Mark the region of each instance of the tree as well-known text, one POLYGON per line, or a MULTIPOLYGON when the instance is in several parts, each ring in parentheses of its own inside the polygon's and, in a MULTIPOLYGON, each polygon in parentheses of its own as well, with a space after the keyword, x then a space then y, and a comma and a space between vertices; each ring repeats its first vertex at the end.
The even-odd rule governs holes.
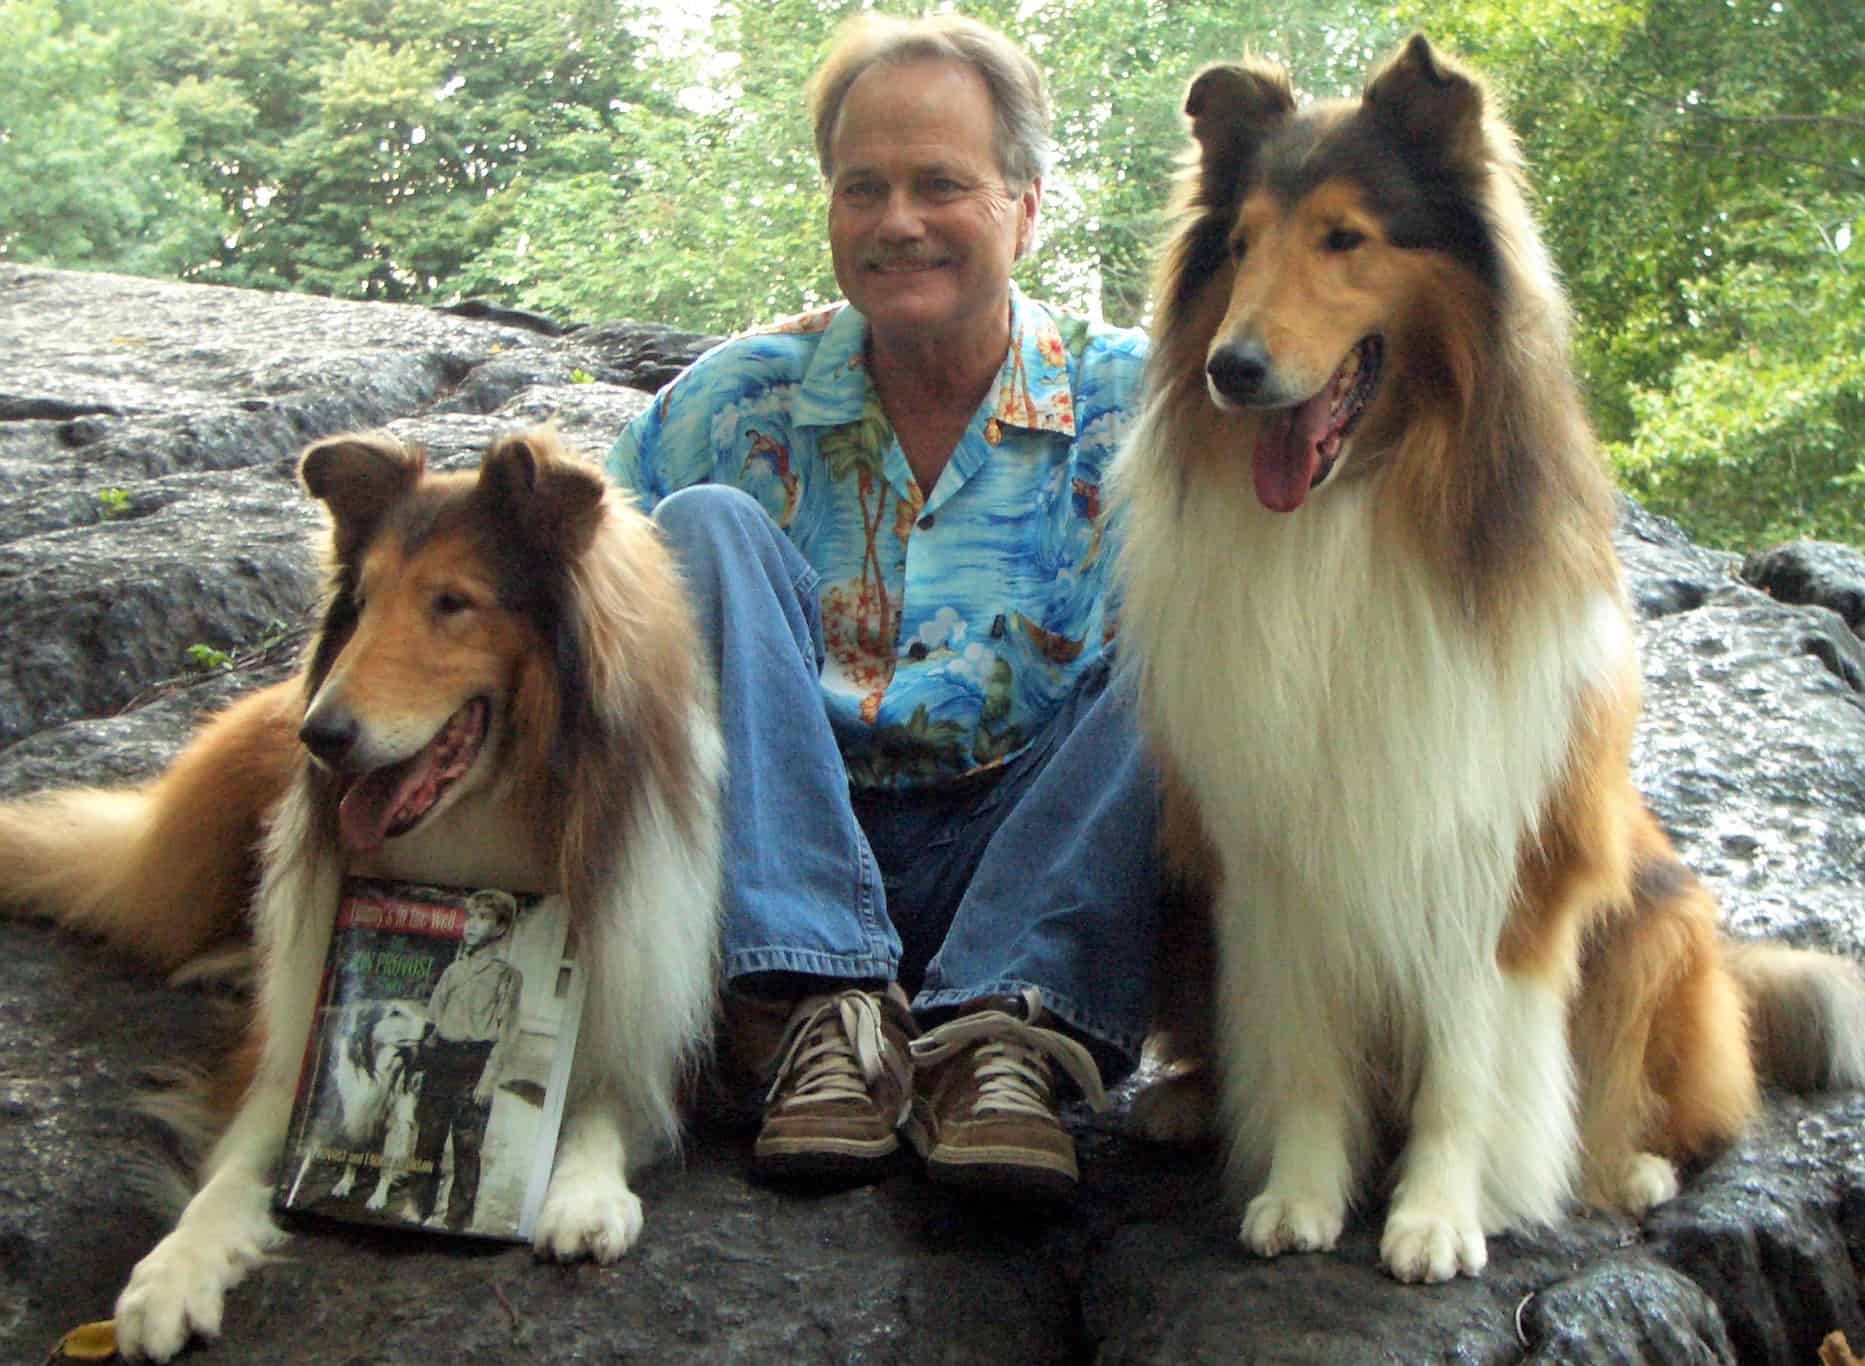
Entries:
POLYGON ((176 163, 182 138, 174 111, 162 99, 128 102, 118 82, 127 44, 123 34, 93 27, 52 0, 3 0, 0 21, 10 38, 9 80, 0 88, 0 257, 29 262, 70 263, 154 275, 175 274, 215 247, 224 226, 217 203, 176 163))

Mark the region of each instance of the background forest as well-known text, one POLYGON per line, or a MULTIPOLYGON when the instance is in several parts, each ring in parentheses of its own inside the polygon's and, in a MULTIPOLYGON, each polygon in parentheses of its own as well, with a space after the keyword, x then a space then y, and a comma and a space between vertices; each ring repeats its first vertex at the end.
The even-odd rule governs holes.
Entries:
MULTIPOLYGON (((475 295, 581 322, 629 317, 708 331, 732 331, 835 296, 821 229, 822 199, 798 92, 845 0, 558 0, 0 0, 11 77, 0 89, 0 259, 360 298, 439 302, 475 295)), ((1142 321, 1167 183, 1183 141, 1177 99, 1197 66, 1250 48, 1283 59, 1309 95, 1353 94, 1367 66, 1415 27, 1476 62, 1505 96, 1524 141, 1548 238, 1575 300, 1580 361, 1597 427, 1631 492, 1708 542, 1744 548, 1803 534, 1865 543, 1865 130, 1865 7, 1856 0, 1550 0, 1524 7, 1484 0, 1283 0, 1271 6, 1184 0, 979 0, 961 7, 1026 39, 1051 76, 1061 162, 1045 193, 1045 245, 1021 270, 1031 291, 1125 323, 1142 321)))

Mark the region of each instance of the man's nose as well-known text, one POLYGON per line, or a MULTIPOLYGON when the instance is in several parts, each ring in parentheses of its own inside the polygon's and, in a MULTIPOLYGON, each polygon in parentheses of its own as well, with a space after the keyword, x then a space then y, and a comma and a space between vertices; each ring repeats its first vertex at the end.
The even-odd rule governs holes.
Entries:
POLYGON ((919 236, 923 229, 923 221, 919 202, 910 187, 900 187, 889 190, 884 202, 878 228, 882 236, 889 239, 908 239, 919 236))

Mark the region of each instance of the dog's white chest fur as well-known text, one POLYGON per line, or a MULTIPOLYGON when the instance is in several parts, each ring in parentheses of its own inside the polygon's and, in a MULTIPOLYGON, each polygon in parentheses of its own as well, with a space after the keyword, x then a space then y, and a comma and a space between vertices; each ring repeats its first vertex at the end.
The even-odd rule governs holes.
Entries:
POLYGON ((1327 489, 1291 516, 1268 512, 1253 498, 1247 464, 1181 491, 1170 453, 1144 421, 1120 471, 1127 521, 1121 627, 1125 663, 1139 670, 1148 736, 1194 800, 1223 872, 1215 900, 1220 1046, 1232 1182, 1243 1185, 1269 1171, 1269 1189, 1245 1215, 1244 1238, 1261 1251, 1331 1244, 1382 1112, 1411 1119, 1412 1145, 1398 1181, 1471 1238, 1469 1219, 1491 1229, 1556 1218, 1569 1186, 1575 1149, 1562 985, 1503 974, 1496 948, 1512 907, 1518 856, 1560 782, 1588 691, 1610 686, 1632 645, 1617 596, 1548 605, 1499 639, 1425 560, 1380 531, 1376 479, 1327 489))
POLYGON ((1632 645, 1620 605, 1609 594, 1527 624, 1505 645, 1477 626, 1427 566, 1376 533, 1371 483, 1329 490, 1291 517, 1268 513, 1249 496, 1246 471, 1236 495, 1186 497, 1170 543, 1141 531, 1132 547, 1124 627, 1143 657, 1149 725, 1196 796, 1229 878, 1254 887, 1259 912, 1284 919, 1262 927, 1280 949, 1346 988, 1368 974, 1386 991, 1435 991, 1452 964, 1468 964, 1499 935, 1509 907, 1519 841, 1539 820, 1568 755, 1582 691, 1608 680, 1632 645))

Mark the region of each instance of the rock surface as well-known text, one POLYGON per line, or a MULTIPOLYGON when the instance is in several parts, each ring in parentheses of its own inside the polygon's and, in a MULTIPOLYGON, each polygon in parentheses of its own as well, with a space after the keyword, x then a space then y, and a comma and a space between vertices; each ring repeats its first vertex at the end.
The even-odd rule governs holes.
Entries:
MULTIPOLYGON (((200 1361, 408 1362, 541 1360, 951 1362, 1810 1361, 1830 1329, 1865 1347, 1856 1265, 1865 1248, 1865 1096, 1773 1097, 1762 1122, 1644 1223, 1587 1215, 1541 1237, 1494 1239, 1487 1275, 1435 1288, 1400 1287, 1377 1270, 1376 1219, 1355 1219, 1338 1255, 1256 1263, 1238 1251, 1208 1152, 1155 1148, 1122 1135, 1122 1111, 1078 1121, 1086 1181, 1062 1214, 956 1203, 908 1168, 870 1189, 808 1196, 762 1188, 744 1176, 745 1135, 719 1119, 702 1123, 684 1158, 645 1177, 648 1230, 631 1256, 610 1270, 535 1265, 528 1253, 310 1226, 230 1297, 225 1338, 189 1354, 200 1361)), ((563 333, 526 314, 362 304, 0 266, 0 794, 149 775, 173 754, 199 712, 289 669, 311 590, 307 536, 318 518, 292 484, 292 455, 308 438, 378 425, 425 443, 437 465, 470 464, 496 431, 553 416, 574 442, 597 454, 704 339, 628 323, 563 333)), ((1865 877, 1865 654, 1856 635, 1857 556, 1834 547, 1794 548, 1795 572, 1698 549, 1668 524, 1628 506, 1620 539, 1646 648, 1647 714, 1635 755, 1639 779, 1686 856, 1723 896, 1734 933, 1776 935, 1865 957, 1859 893, 1865 877)), ((0 923, 0 1361, 38 1361, 67 1327, 106 1315, 130 1267, 164 1230, 168 1207, 142 1176, 165 1139, 129 1102, 149 1067, 213 1061, 234 1007, 207 992, 171 988, 124 962, 37 924, 0 923)))

